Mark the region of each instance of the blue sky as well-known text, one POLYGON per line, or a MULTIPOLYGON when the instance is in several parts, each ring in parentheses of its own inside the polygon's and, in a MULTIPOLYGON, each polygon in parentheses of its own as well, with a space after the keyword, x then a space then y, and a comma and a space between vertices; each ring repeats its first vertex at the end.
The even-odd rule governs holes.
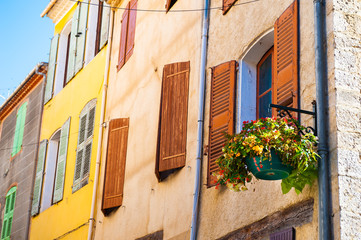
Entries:
POLYGON ((26 77, 38 62, 48 62, 50 46, 50 40, 53 35, 54 27, 52 20, 46 17, 42 18, 39 16, 48 4, 50 0, 12 1, 4 1, 0 0, 0 31, 1 29, 0 41, 0 105, 5 101, 1 96, 7 97, 9 93, 11 94, 15 89, 26 77))

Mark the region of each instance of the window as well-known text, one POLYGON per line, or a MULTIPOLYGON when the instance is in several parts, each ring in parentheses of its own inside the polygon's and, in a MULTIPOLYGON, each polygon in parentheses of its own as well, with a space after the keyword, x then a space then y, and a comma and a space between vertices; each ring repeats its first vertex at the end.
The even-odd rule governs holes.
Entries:
POLYGON ((265 54, 257 65, 257 92, 256 97, 257 97, 256 101, 257 103, 256 107, 257 111, 257 118, 261 118, 272 117, 272 113, 269 109, 269 106, 272 102, 272 84, 273 80, 272 76, 273 76, 272 72, 273 68, 273 47, 265 54))
POLYGON ((112 119, 109 123, 108 141, 107 152, 107 156, 105 170, 105 174, 102 207, 102 211, 106 214, 113 209, 122 205, 123 196, 124 180, 126 160, 127 148, 128 135, 129 123, 129 118, 122 118, 118 119, 112 119))
POLYGON ((175 4, 177 0, 166 0, 166 5, 165 6, 167 13, 169 11, 171 7, 175 4))
POLYGON ((63 88, 82 68, 84 64, 88 64, 106 43, 108 35, 109 27, 110 9, 109 5, 98 0, 91 0, 89 5, 85 2, 79 2, 73 16, 72 20, 67 23, 60 34, 56 34, 51 41, 47 79, 46 87, 45 91, 44 104, 46 103, 54 96, 63 89, 63 88))
POLYGON ((72 188, 74 192, 86 185, 87 185, 88 181, 90 168, 91 158, 92 142, 94 126, 95 115, 96 99, 93 99, 84 107, 80 115, 78 140, 76 156, 76 162, 74 175, 73 186, 72 188))
POLYGON ((268 107, 270 103, 298 108, 298 68, 297 64, 298 60, 297 25, 297 5, 295 1, 276 21, 274 25, 274 30, 269 31, 262 36, 249 48, 244 56, 240 61, 241 74, 240 83, 236 85, 243 86, 236 91, 241 93, 238 98, 237 111, 237 132, 241 131, 242 121, 254 120, 259 117, 276 116, 276 110, 268 107))
POLYGON ((236 61, 231 61, 219 65, 212 68, 211 86, 210 113, 209 149, 208 156, 208 163, 207 186, 214 186, 214 178, 211 174, 218 170, 215 160, 222 155, 222 145, 225 141, 224 137, 224 133, 233 134, 234 130, 234 112, 235 90, 237 63, 236 61))
POLYGON ((223 0, 222 5, 222 10, 224 16, 234 4, 237 0, 223 0))
POLYGON ((74 12, 72 21, 71 32, 69 47, 69 54, 67 67, 66 84, 82 69, 84 62, 85 44, 87 32, 88 8, 89 4, 82 2, 78 2, 78 5, 74 12))
POLYGON ((15 131, 14 139, 13 144, 12 153, 11 155, 12 157, 19 153, 22 147, 23 138, 26 115, 27 107, 27 102, 26 102, 22 104, 17 113, 17 117, 15 131))
POLYGON ((163 70, 163 74, 160 111, 159 130, 156 167, 156 174, 159 180, 163 179, 171 172, 175 169, 185 166, 186 156, 187 132, 188 102, 190 62, 180 62, 171 64, 165 65, 163 70))
POLYGON ((298 104, 298 68, 297 63, 298 59, 297 26, 297 4, 295 1, 277 20, 274 25, 274 29, 267 32, 256 41, 246 52, 243 58, 240 60, 239 67, 240 82, 235 85, 238 65, 236 61, 232 61, 221 64, 212 68, 210 111, 210 122, 207 183, 208 187, 214 185, 214 180, 212 173, 218 169, 215 161, 222 153, 222 145, 225 140, 223 134, 225 131, 232 135, 235 127, 236 133, 241 131, 243 121, 255 120, 259 117, 276 116, 276 109, 270 110, 268 105, 271 103, 297 108, 298 104), (234 97, 237 92, 237 98, 234 97))
POLYGON ((63 125, 60 130, 56 131, 50 139, 48 143, 47 139, 40 142, 35 180, 31 213, 33 216, 39 213, 39 211, 44 211, 52 205, 62 200, 63 196, 64 182, 69 133, 70 125, 70 117, 63 125))
POLYGON ((125 10, 122 17, 121 28, 120 46, 119 51, 119 58, 117 67, 118 71, 122 68, 122 67, 128 60, 131 56, 133 52, 134 48, 135 28, 136 26, 137 0, 131 0, 127 5, 126 9, 130 9, 129 10, 125 10))
POLYGON ((17 187, 15 186, 11 188, 6 195, 5 204, 5 210, 2 228, 1 235, 1 240, 10 240, 11 230, 13 220, 13 216, 15 205, 17 187))
POLYGON ((98 13, 98 18, 96 35, 95 50, 95 55, 104 47, 108 39, 109 26, 110 14, 111 9, 109 5, 106 3, 102 1, 99 2, 98 13))

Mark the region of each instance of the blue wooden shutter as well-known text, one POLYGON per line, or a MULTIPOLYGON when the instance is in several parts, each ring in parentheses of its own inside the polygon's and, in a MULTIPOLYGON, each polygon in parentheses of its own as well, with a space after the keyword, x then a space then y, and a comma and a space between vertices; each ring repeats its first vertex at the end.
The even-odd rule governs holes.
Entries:
POLYGON ((54 190, 53 203, 56 203, 62 200, 63 196, 64 182, 66 166, 66 162, 68 146, 68 142, 70 125, 70 118, 68 118, 68 119, 63 125, 61 129, 59 148, 58 153, 57 164, 55 182, 54 190))
POLYGON ((79 15, 77 33, 76 37, 77 37, 76 49, 75 66, 74 75, 83 67, 84 59, 85 46, 87 29, 87 23, 88 9, 89 5, 87 0, 84 0, 84 1, 80 3, 79 15))
POLYGON ((33 216, 39 213, 40 205, 40 200, 42 189, 43 178, 45 161, 46 155, 47 145, 48 141, 46 139, 40 142, 38 156, 37 168, 36 172, 34 188, 33 192, 33 196, 31 214, 33 216))
POLYGON ((66 82, 69 82, 75 74, 75 66, 76 54, 76 50, 77 38, 76 38, 78 27, 78 22, 80 10, 79 11, 80 7, 79 4, 75 10, 72 20, 71 34, 70 36, 69 51, 68 62, 67 71, 67 75, 66 82))
POLYGON ((46 83, 44 100, 44 104, 48 102, 52 97, 53 91, 53 85, 55 77, 55 74, 57 62, 57 51, 58 49, 59 33, 52 38, 51 43, 50 51, 48 68, 47 77, 46 83))

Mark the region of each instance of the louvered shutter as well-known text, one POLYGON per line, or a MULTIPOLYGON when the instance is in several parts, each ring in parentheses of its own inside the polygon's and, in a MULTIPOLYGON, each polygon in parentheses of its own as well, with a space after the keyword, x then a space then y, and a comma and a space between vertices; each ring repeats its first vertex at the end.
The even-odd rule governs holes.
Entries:
POLYGON ((42 141, 41 141, 39 146, 38 157, 36 172, 34 188, 33 192, 33 196, 31 214, 33 216, 39 213, 40 205, 40 200, 42 189, 43 178, 45 161, 46 155, 47 145, 48 141, 46 139, 42 141))
MULTIPOLYGON (((274 72, 274 79, 272 103, 280 105, 298 108, 298 68, 297 64, 298 52, 298 33, 297 8, 297 2, 295 1, 290 6, 277 20, 275 23, 274 40, 275 38, 274 51, 275 58, 274 63, 275 67, 274 72)), ((273 109, 273 115, 276 116, 276 109, 273 109)))
POLYGON ((103 195, 102 210, 111 208, 121 206, 123 198, 123 194, 124 182, 126 159, 127 149, 128 133, 129 125, 129 118, 122 118, 120 119, 114 119, 109 122, 108 144, 107 149, 107 156, 105 170, 105 175, 103 191, 103 195))
POLYGON ((17 187, 12 187, 8 192, 5 199, 5 210, 2 228, 1 235, 1 240, 10 240, 11 230, 13 218, 14 208, 15 207, 16 193, 17 187))
POLYGON ((27 106, 27 102, 25 102, 19 109, 17 113, 17 117, 15 129, 14 139, 13 143, 12 156, 16 155, 21 149, 22 145, 24 131, 26 116, 27 106))
POLYGON ((223 0, 222 6, 223 14, 223 15, 227 13, 228 11, 233 5, 237 0, 223 0))
POLYGON ((126 52, 125 63, 130 58, 133 52, 134 48, 135 31, 136 25, 136 18, 137 10, 136 12, 137 6, 137 0, 132 0, 130 3, 130 7, 128 24, 128 30, 127 35, 128 33, 126 44, 126 52))
POLYGON ((99 48, 100 49, 105 45, 108 39, 109 28, 110 14, 111 10, 110 5, 106 4, 108 3, 103 2, 102 14, 101 25, 100 39, 99 48))
MULTIPOLYGON (((119 52, 119 58, 117 67, 118 71, 122 68, 121 67, 125 64, 125 59, 127 40, 128 25, 129 15, 129 10, 124 10, 124 12, 122 16, 121 29, 121 34, 119 52)), ((129 9, 130 5, 130 1, 125 8, 129 9)))
POLYGON ((60 138, 59 148, 58 152, 57 163, 55 181, 54 190, 53 201, 53 205, 61 200, 62 200, 63 196, 64 182, 65 178, 66 162, 67 158, 68 142, 70 126, 70 118, 68 118, 68 119, 63 125, 61 129, 60 138))
POLYGON ((188 103, 189 81, 190 62, 181 62, 179 63, 169 64, 164 66, 163 73, 161 107, 159 151, 159 157, 158 162, 159 172, 165 171, 182 167, 185 165, 186 157, 187 129, 188 103))
POLYGON ((213 185, 214 178, 211 174, 219 169, 215 162, 222 154, 222 146, 225 141, 224 133, 233 134, 234 132, 234 112, 235 90, 237 61, 230 61, 212 68, 211 86, 210 107, 210 121, 209 142, 208 165, 208 173, 207 182, 208 186, 213 185))
POLYGON ((295 238, 295 232, 293 228, 289 228, 291 229, 287 229, 280 232, 274 233, 270 235, 270 240, 294 240, 295 238))
POLYGON ((165 4, 166 12, 168 12, 170 10, 171 6, 171 4, 172 0, 166 0, 166 6, 165 4))
POLYGON ((80 6, 78 5, 74 12, 72 20, 72 25, 71 29, 70 38, 68 57, 67 76, 66 80, 67 84, 72 78, 75 74, 76 51, 77 49, 77 37, 76 37, 78 29, 78 22, 80 10, 80 6))
POLYGON ((57 62, 57 54, 59 38, 59 33, 52 38, 51 43, 48 68, 46 83, 44 99, 44 104, 48 102, 52 97, 53 91, 53 85, 55 77, 55 74, 57 62))
POLYGON ((77 39, 76 48, 75 66, 75 70, 74 75, 79 72, 79 70, 83 67, 84 59, 85 46, 87 29, 87 23, 88 9, 89 5, 87 0, 82 0, 84 1, 80 3, 78 26, 76 38, 77 39))
POLYGON ((94 130, 95 112, 95 107, 91 101, 85 108, 85 112, 80 117, 78 142, 75 167, 73 183, 73 193, 79 189, 87 184, 89 175, 91 159, 92 142, 92 138, 94 130))

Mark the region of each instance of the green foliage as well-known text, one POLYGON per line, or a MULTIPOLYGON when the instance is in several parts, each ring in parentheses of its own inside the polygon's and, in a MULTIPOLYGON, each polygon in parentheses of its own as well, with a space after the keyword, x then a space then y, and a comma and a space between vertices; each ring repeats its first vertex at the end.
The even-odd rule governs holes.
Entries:
POLYGON ((223 154, 216 162, 221 170, 213 175, 217 177, 217 185, 225 185, 233 191, 247 190, 246 183, 251 181, 252 176, 248 169, 245 159, 248 156, 252 157, 256 156, 260 156, 264 159, 268 159, 271 155, 271 148, 281 157, 283 164, 291 165, 294 169, 288 178, 282 180, 282 190, 285 195, 293 186, 296 192, 300 193, 307 184, 311 185, 317 177, 317 168, 318 156, 314 148, 317 142, 317 138, 311 133, 307 133, 304 135, 299 134, 299 130, 305 131, 305 127, 298 124, 297 120, 284 118, 263 118, 256 121, 247 121, 243 123, 243 127, 240 133, 233 135, 226 135, 227 140, 222 149, 223 154))

